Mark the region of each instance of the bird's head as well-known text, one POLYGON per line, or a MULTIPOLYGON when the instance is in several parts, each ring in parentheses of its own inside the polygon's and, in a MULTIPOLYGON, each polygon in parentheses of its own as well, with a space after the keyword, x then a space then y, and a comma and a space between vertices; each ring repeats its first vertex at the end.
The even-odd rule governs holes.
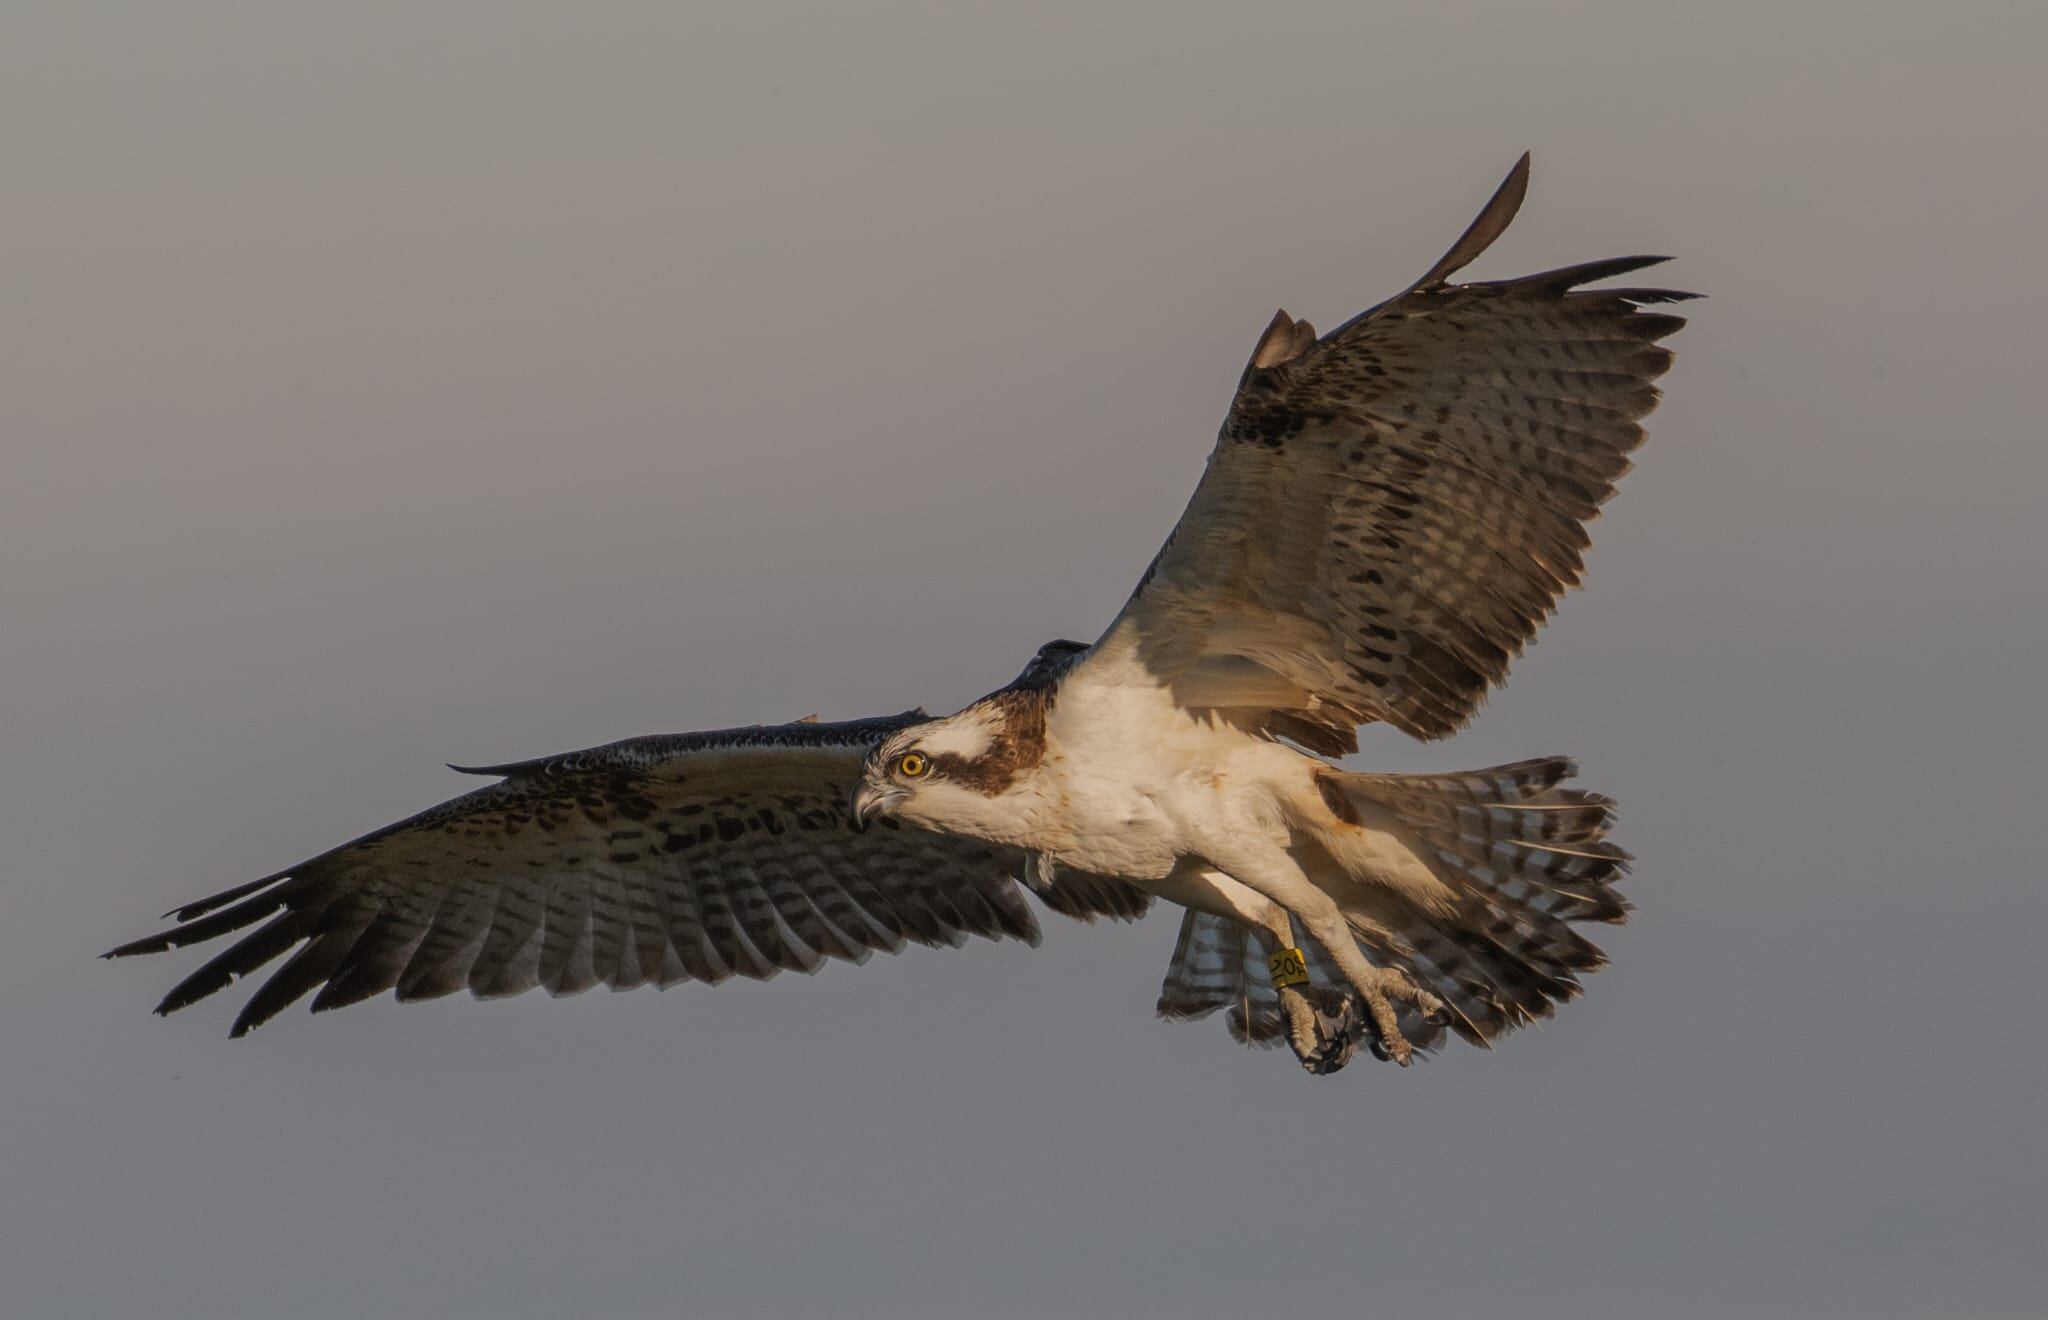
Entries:
POLYGON ((867 755, 851 803, 853 820, 860 828, 877 819, 892 819, 938 831, 1023 846, 1024 821, 1015 797, 1044 757, 1047 708, 1062 665, 1084 649, 1079 643, 1057 642, 1043 648, 1016 681, 955 714, 902 728, 882 741, 867 755))
POLYGON ((951 716, 907 727, 887 738, 868 754, 850 804, 854 822, 861 829, 877 820, 895 820, 942 832, 990 838, 999 832, 1001 815, 993 802, 1010 787, 1020 769, 1005 713, 990 697, 951 716))

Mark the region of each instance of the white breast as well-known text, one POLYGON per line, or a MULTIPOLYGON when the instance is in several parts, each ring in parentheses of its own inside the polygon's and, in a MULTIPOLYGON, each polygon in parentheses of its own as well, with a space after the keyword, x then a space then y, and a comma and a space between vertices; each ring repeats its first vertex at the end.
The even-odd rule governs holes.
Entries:
POLYGON ((1124 681, 1074 683, 1062 688, 1047 721, 1047 755, 1039 770, 1049 816, 1060 824, 1061 846, 1051 852, 1063 864, 1136 879, 1163 878, 1180 858, 1197 851, 1195 821, 1229 822, 1236 830, 1280 831, 1269 785, 1277 770, 1295 779, 1299 754, 1178 706, 1166 690, 1140 673, 1122 676, 1124 681))

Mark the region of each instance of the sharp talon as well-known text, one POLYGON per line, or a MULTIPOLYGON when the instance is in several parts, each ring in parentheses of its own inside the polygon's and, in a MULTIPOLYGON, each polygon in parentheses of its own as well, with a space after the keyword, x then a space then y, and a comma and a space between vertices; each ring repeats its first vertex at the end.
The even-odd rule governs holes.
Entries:
POLYGON ((1364 1046, 1376 1056, 1409 1067, 1414 1062, 1415 1048, 1400 1029, 1395 1002, 1414 1006, 1427 1018, 1443 1012, 1443 1002, 1396 971, 1373 968, 1371 977, 1348 988, 1316 985, 1284 986, 1278 991, 1278 1004, 1288 1040, 1304 1069, 1314 1075, 1325 1075, 1340 1070, 1364 1046))
POLYGON ((1301 988, 1287 986, 1279 992, 1279 1006, 1288 1028, 1288 1040, 1303 1068, 1313 1075, 1327 1075, 1341 1069, 1355 1056, 1360 1042, 1358 1014, 1353 996, 1333 988, 1311 987, 1306 995, 1301 988))
POLYGON ((1418 1008, 1427 1016, 1442 1010, 1442 1002, 1397 972, 1374 968, 1375 975, 1370 983, 1359 987, 1359 992, 1371 1016, 1376 1035, 1371 1047, 1378 1057, 1390 1059, 1405 1068, 1413 1063, 1413 1047, 1400 1030, 1392 1000, 1397 998, 1418 1008))

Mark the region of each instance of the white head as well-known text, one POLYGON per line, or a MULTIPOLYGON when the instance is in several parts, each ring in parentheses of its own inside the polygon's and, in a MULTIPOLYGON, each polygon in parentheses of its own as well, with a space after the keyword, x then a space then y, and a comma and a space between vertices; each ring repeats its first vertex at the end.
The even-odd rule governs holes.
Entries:
POLYGON ((904 728, 882 741, 866 758, 851 804, 856 826, 875 819, 894 818, 932 830, 1024 846, 1026 824, 1015 801, 1044 756, 1046 715, 1060 671, 1082 648, 1079 643, 1057 642, 1044 647, 1015 682, 951 716, 904 728))

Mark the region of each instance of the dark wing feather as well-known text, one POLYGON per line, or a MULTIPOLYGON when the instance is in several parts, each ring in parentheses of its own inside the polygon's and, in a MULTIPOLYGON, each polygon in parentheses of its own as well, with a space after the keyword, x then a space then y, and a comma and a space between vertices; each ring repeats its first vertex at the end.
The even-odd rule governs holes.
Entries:
POLYGON ((1133 921, 1145 914, 1151 904, 1151 895, 1129 883, 1114 877, 1056 865, 1049 855, 1034 852, 1029 857, 1025 874, 1027 884, 1048 907, 1065 916, 1091 923, 1100 915, 1119 921, 1133 921))
MULTIPOLYGON (((540 987, 564 995, 602 984, 615 988, 814 971, 831 958, 854 962, 913 943, 956 946, 970 936, 1038 941, 1038 927, 1020 892, 1021 852, 883 823, 862 834, 851 829, 846 805, 863 757, 877 741, 923 715, 834 723, 813 722, 641 739, 476 772, 505 778, 292 868, 176 910, 176 925, 108 956, 164 951, 248 931, 167 994, 158 1011, 173 1012, 279 961, 235 1021, 239 1036, 310 993, 318 1012, 393 991, 404 1001, 468 991, 493 998, 540 987)), ((1046 902, 1069 916, 1135 915, 1121 882, 1078 876, 1046 902)))
POLYGON ((1091 666, 1133 659, 1173 687, 1182 704, 1236 711, 1248 724, 1330 755, 1356 749, 1356 726, 1382 719, 1419 738, 1441 737, 1461 727, 1580 575, 1585 528, 1628 467, 1672 353, 1657 344, 1684 321, 1642 308, 1693 296, 1668 289, 1583 289, 1584 284, 1652 265, 1662 258, 1623 257, 1501 282, 1457 285, 1445 282, 1505 229, 1526 188, 1526 156, 1472 227, 1420 283, 1318 340, 1283 312, 1261 339, 1189 508, 1124 611, 1072 677, 1084 681, 1091 666))

